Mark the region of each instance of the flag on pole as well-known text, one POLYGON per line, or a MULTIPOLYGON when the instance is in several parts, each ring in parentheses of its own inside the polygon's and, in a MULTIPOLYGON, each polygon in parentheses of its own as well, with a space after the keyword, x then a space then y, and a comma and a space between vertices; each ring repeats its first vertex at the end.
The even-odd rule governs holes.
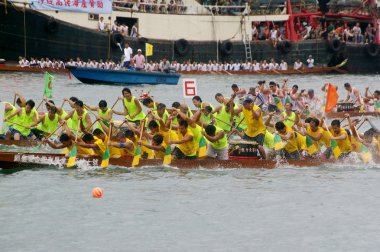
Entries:
POLYGON ((318 153, 318 149, 311 138, 309 137, 311 136, 306 136, 306 149, 309 155, 312 155, 316 153, 317 151, 318 153))
POLYGON ((336 141, 337 140, 332 139, 334 140, 331 140, 331 146, 335 159, 338 159, 340 157, 341 153, 341 151, 336 141))
POLYGON ((141 157, 141 148, 142 147, 138 146, 135 151, 134 156, 132 163, 132 165, 133 167, 138 165, 139 163, 139 161, 141 157))
POLYGON ((324 97, 323 102, 321 108, 321 110, 319 111, 324 112, 325 111, 326 101, 326 97, 324 97))
POLYGON ((102 157, 101 168, 105 168, 108 167, 109 163, 110 154, 108 146, 108 144, 106 150, 104 153, 102 157))
POLYGON ((165 153, 163 163, 165 165, 169 165, 171 162, 171 147, 170 145, 166 146, 165 151, 165 153))
POLYGON ((207 144, 205 139, 204 136, 202 136, 199 142, 198 158, 199 157, 205 157, 207 153, 206 154, 207 148, 207 144))
POLYGON ((145 46, 145 50, 146 56, 152 56, 153 54, 153 45, 148 43, 146 43, 145 46))
POLYGON ((274 101, 279 110, 282 111, 283 109, 283 105, 281 101, 278 97, 274 97, 274 101))
POLYGON ((368 148, 363 143, 361 146, 361 153, 362 159, 364 163, 368 163, 372 158, 372 156, 371 152, 369 152, 368 148))
POLYGON ((72 149, 69 152, 69 158, 67 164, 67 168, 70 168, 74 166, 76 161, 77 150, 77 146, 75 144, 72 149))
POLYGON ((328 85, 328 89, 327 94, 325 108, 325 112, 331 112, 332 110, 336 105, 338 101, 338 96, 339 98, 337 91, 336 92, 336 87, 330 83, 328 85))
POLYGON ((47 72, 45 72, 45 81, 43 97, 52 98, 52 90, 53 84, 55 77, 51 75, 47 72))
POLYGON ((276 134, 274 137, 274 148, 276 151, 284 148, 285 145, 284 144, 280 136, 276 134))

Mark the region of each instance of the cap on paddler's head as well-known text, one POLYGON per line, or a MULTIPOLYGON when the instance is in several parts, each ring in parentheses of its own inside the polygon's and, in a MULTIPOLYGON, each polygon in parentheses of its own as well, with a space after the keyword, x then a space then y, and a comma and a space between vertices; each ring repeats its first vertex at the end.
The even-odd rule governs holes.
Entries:
POLYGON ((254 101, 250 98, 248 97, 244 99, 243 104, 246 104, 251 103, 254 101))

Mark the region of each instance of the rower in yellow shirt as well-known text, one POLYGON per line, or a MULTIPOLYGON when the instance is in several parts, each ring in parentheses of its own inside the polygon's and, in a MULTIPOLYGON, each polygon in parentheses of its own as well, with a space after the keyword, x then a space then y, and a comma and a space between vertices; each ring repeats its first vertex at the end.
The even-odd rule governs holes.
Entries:
POLYGON ((28 126, 33 124, 37 122, 38 118, 37 112, 34 108, 35 104, 33 100, 28 100, 26 103, 25 107, 22 107, 18 109, 9 115, 4 118, 5 123, 6 122, 12 120, 14 125, 13 128, 10 128, 10 133, 12 137, 13 135, 14 140, 20 140, 21 138, 34 140, 36 137, 31 131, 31 130, 28 126), (15 119, 11 118, 15 117, 15 119))
POLYGON ((263 145, 265 137, 266 132, 266 128, 263 121, 263 115, 261 109, 255 104, 251 98, 247 98, 243 100, 243 105, 238 108, 237 109, 233 108, 233 101, 237 94, 233 94, 231 98, 230 103, 231 113, 235 115, 241 112, 244 114, 244 119, 246 123, 247 127, 242 138, 248 141, 254 141, 258 144, 258 148, 260 155, 262 159, 266 159, 266 154, 263 145))
POLYGON ((192 132, 188 127, 188 123, 184 120, 180 120, 182 121, 179 121, 178 131, 177 136, 178 134, 178 140, 173 140, 169 141, 169 145, 173 144, 177 144, 173 152, 173 155, 178 159, 196 159, 196 145, 195 138, 192 132))
POLYGON ((336 140, 338 147, 339 147, 342 154, 341 154, 340 158, 345 158, 349 156, 353 149, 351 143, 349 139, 349 136, 344 128, 341 128, 340 121, 338 120, 333 120, 331 123, 331 128, 329 129, 331 134, 330 140, 336 140))
POLYGON ((300 155, 298 147, 297 139, 296 134, 293 129, 288 126, 286 126, 282 121, 275 123, 275 128, 282 140, 286 142, 286 143, 283 149, 281 149, 279 154, 284 158, 287 159, 300 159, 300 155))
POLYGON ((167 146, 164 141, 164 137, 160 134, 155 134, 152 139, 152 143, 151 144, 144 142, 139 142, 140 145, 150 149, 154 151, 155 157, 155 158, 160 159, 164 159, 166 147, 167 146))
POLYGON ((98 118, 97 116, 98 122, 95 127, 95 128, 99 129, 103 131, 103 129, 100 122, 103 122, 108 128, 109 123, 113 121, 112 120, 113 113, 111 109, 107 107, 107 102, 104 100, 100 100, 98 104, 98 106, 90 107, 92 106, 85 105, 89 110, 98 112, 98 118))
MULTIPOLYGON (((75 140, 76 138, 72 133, 68 126, 66 121, 62 121, 62 127, 64 128, 65 132, 61 134, 59 139, 60 143, 57 144, 47 139, 42 140, 48 144, 48 145, 54 149, 64 149, 63 153, 67 156, 74 146, 76 145, 75 140)), ((93 155, 94 153, 91 149, 85 148, 81 146, 77 146, 77 154, 80 155, 84 155, 88 156, 89 155, 93 155)), ((81 141, 80 139, 77 140, 81 141)))
MULTIPOLYGON (((102 157, 107 148, 106 144, 103 140, 102 138, 98 138, 98 137, 90 133, 86 133, 82 138, 83 142, 78 142, 77 145, 86 148, 92 149, 94 153, 95 156, 102 157)), ((103 132, 99 129, 95 129, 94 131, 99 137, 103 137, 105 141, 105 136, 103 132)))
POLYGON ((140 101, 134 96, 132 96, 131 90, 128 88, 124 88, 122 91, 123 97, 118 98, 123 100, 123 104, 124 110, 123 112, 120 112, 113 110, 114 113, 118 115, 123 115, 129 122, 133 122, 134 123, 138 126, 139 125, 141 120, 145 119, 145 115, 143 111, 142 112, 142 107, 140 101))
POLYGON ((216 158, 220 160, 228 160, 228 141, 226 135, 226 134, 223 130, 223 129, 216 127, 213 125, 207 125, 204 132, 203 130, 202 132, 202 136, 203 134, 208 141, 209 141, 207 149, 207 156, 212 158, 216 158))

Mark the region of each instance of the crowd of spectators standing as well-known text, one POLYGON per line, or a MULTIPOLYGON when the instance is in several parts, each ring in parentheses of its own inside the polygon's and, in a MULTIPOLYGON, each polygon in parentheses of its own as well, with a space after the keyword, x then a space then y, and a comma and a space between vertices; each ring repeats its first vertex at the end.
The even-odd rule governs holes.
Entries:
MULTIPOLYGON (((288 64, 283 60, 277 63, 274 59, 259 61, 254 60, 252 61, 230 61, 218 62, 215 60, 210 60, 207 62, 197 62, 189 60, 180 63, 176 61, 169 62, 166 58, 159 61, 153 61, 145 62, 145 60, 138 60, 139 55, 143 55, 138 53, 132 58, 130 66, 142 71, 160 71, 164 72, 173 71, 216 71, 214 72, 223 71, 263 71, 284 70, 288 70, 288 64)), ((52 68, 55 69, 63 69, 67 66, 73 66, 104 69, 119 70, 123 68, 123 65, 119 62, 115 62, 109 59, 103 61, 101 58, 99 61, 88 59, 87 61, 83 61, 78 57, 76 60, 72 59, 66 62, 61 60, 45 58, 38 59, 32 58, 29 60, 20 56, 19 61, 19 66, 24 67, 52 68)), ((314 60, 311 54, 304 64, 299 58, 293 63, 293 69, 314 68, 314 60)))
POLYGON ((154 13, 160 13, 165 14, 163 13, 176 14, 183 14, 186 10, 187 7, 184 4, 183 0, 127 0, 123 1, 113 1, 113 7, 135 8, 136 5, 137 10, 141 12, 154 13))
MULTIPOLYGON (((374 42, 375 38, 376 30, 371 24, 359 24, 361 23, 350 24, 337 22, 321 23, 321 22, 314 24, 304 21, 304 22, 295 24, 295 31, 298 38, 302 40, 315 39, 325 39, 329 40, 338 39, 342 41, 354 43, 369 43, 374 42), (361 29, 365 26, 364 30, 361 29)), ((271 23, 268 26, 268 22, 256 22, 252 24, 251 34, 253 41, 265 40, 270 41, 275 47, 279 41, 286 39, 286 31, 284 23, 277 23, 279 24, 271 23)))

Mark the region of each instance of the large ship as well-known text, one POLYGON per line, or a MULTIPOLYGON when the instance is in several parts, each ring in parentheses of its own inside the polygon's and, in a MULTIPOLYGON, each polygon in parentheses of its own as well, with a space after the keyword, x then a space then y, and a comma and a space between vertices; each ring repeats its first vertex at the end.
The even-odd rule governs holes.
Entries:
MULTIPOLYGON (((292 65, 298 58, 305 63, 310 54, 318 65, 334 66, 347 59, 346 70, 355 73, 380 73, 380 59, 377 5, 375 0, 358 1, 354 0, 332 0, 328 3, 324 0, 318 2, 311 0, 253 0, 243 4, 239 1, 229 1, 229 5, 220 6, 206 3, 201 4, 195 0, 173 0, 169 2, 130 1, 124 2, 113 1, 111 13, 101 14, 55 10, 35 9, 30 2, 3 1, 0 5, 0 57, 10 61, 17 61, 19 56, 39 58, 46 57, 67 60, 79 57, 83 60, 92 59, 101 60, 112 59, 117 62, 122 54, 121 47, 127 41, 135 51, 140 47, 144 52, 146 43, 153 45, 154 53, 147 60, 158 60, 164 58, 181 62, 187 61, 206 62, 213 59, 219 62, 265 60, 285 61, 292 65), (116 32, 112 32, 111 27, 116 22, 128 26, 130 31, 132 26, 137 25, 138 37, 125 36, 116 32), (104 31, 97 30, 100 17, 104 19, 108 28, 104 31), (273 28, 277 29, 276 41, 271 39, 271 32, 273 28), (361 28, 360 36, 354 33, 354 25, 361 28), (255 27, 258 33, 252 32, 255 27)), ((62 0, 49 0, 55 3, 62 0)))

